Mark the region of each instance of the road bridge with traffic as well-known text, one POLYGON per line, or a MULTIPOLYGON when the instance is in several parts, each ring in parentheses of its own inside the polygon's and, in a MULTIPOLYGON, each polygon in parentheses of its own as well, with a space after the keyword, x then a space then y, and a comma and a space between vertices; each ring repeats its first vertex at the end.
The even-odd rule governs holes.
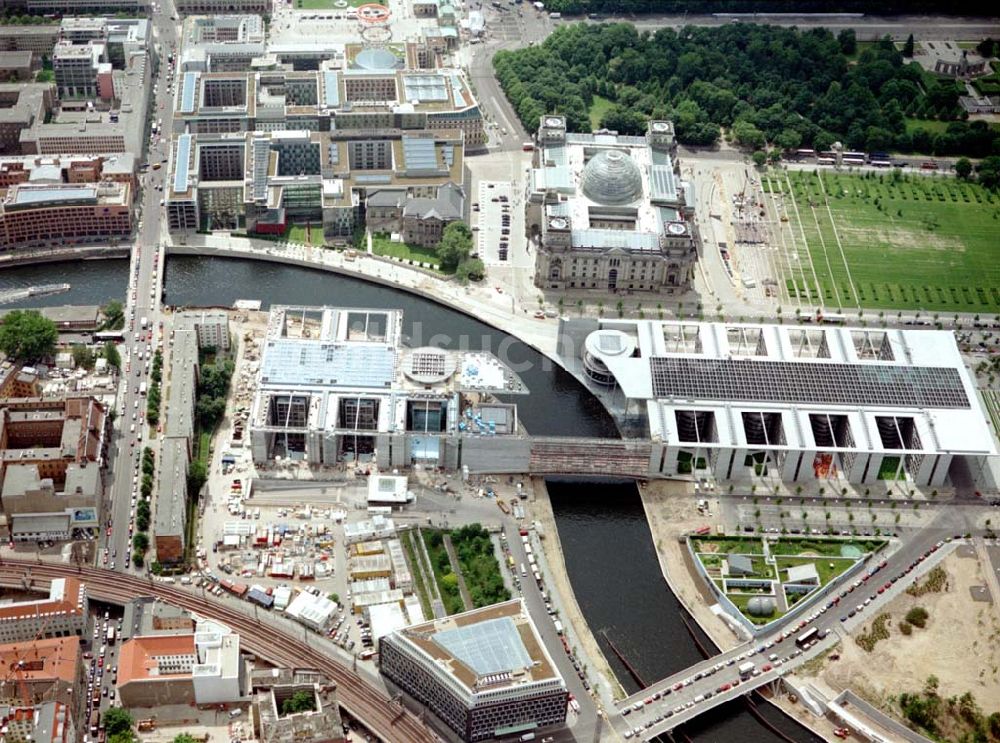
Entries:
POLYGON ((800 612, 796 612, 764 633, 740 645, 669 676, 620 701, 610 722, 618 731, 641 740, 650 740, 728 701, 771 683, 776 683, 796 668, 828 650, 861 625, 964 541, 944 534, 940 529, 927 529, 898 547, 891 555, 871 563, 862 574, 829 584, 800 612))

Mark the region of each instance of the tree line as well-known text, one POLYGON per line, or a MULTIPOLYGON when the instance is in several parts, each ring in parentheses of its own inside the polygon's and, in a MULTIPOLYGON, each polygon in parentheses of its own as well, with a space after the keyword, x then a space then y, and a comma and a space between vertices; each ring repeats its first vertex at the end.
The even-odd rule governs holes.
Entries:
MULTIPOLYGON (((872 10, 871 4, 862 0, 797 0, 793 5, 786 0, 546 0, 546 9, 572 14, 592 13, 637 14, 676 13, 742 13, 795 12, 800 13, 859 12, 866 13, 872 10)), ((927 0, 885 0, 878 5, 878 14, 885 15, 914 13, 918 14, 988 16, 993 14, 987 4, 970 0, 962 0, 944 5, 927 0)))
POLYGON ((827 151, 836 140, 852 150, 959 154, 977 158, 1000 153, 1000 133, 981 121, 970 122, 957 101, 962 90, 953 79, 939 79, 910 62, 888 37, 859 51, 853 30, 834 35, 826 29, 803 30, 751 24, 665 29, 641 33, 631 24, 573 24, 560 27, 541 45, 497 53, 494 59, 496 75, 522 123, 532 132, 543 114, 557 112, 566 116, 569 130, 591 132, 590 110, 597 95, 611 102, 598 125, 625 134, 643 134, 649 119, 672 119, 680 143, 697 146, 713 146, 726 128, 737 143, 756 150, 768 143, 781 149, 811 148, 827 151), (945 131, 907 130, 908 117, 949 121, 945 131))

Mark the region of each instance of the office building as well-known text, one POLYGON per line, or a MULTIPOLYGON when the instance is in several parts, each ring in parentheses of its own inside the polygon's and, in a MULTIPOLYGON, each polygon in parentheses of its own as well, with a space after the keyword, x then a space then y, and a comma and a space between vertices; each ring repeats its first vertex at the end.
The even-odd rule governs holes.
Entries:
POLYGON ((55 101, 55 86, 50 83, 6 83, 0 83, 0 154, 20 154, 22 150, 22 132, 29 131, 37 124, 43 123, 51 112, 55 101))
POLYGON ((185 557, 187 514, 187 471, 190 463, 188 438, 183 437, 167 437, 162 440, 160 461, 157 468, 156 493, 154 503, 153 540, 157 560, 165 566, 180 563, 185 557))
POLYGON ((213 15, 209 16, 190 16, 184 20, 181 30, 181 40, 177 68, 180 73, 193 72, 241 72, 249 70, 253 61, 264 56, 266 49, 266 36, 262 17, 255 15, 213 15))
POLYGON ((621 136, 614 133, 568 134, 564 116, 543 116, 537 135, 538 145, 530 178, 527 208, 527 230, 539 236, 535 267, 535 286, 550 289, 591 289, 603 292, 636 291, 677 294, 687 291, 693 275, 699 238, 694 217, 694 193, 691 185, 680 180, 671 122, 653 120, 645 137, 621 136))
POLYGON ((271 11, 271 4, 266 0, 179 0, 176 4, 177 13, 182 15, 199 14, 209 15, 224 14, 253 14, 268 15, 271 11))
POLYGON ((0 604, 0 643, 29 643, 37 639, 81 636, 88 623, 88 600, 85 584, 73 577, 52 579, 47 597, 0 604))
POLYGON ((41 56, 31 51, 0 51, 0 79, 24 81, 33 80, 36 73, 41 67, 41 56))
POLYGON ((40 56, 50 56, 56 43, 60 36, 60 25, 0 25, 0 51, 30 51, 40 56))
POLYGON ((2 485, 2 502, 11 540, 15 542, 32 542, 44 540, 65 541, 82 535, 86 529, 93 535, 99 527, 99 513, 103 489, 101 472, 98 464, 69 464, 66 468, 64 481, 57 487, 52 478, 40 478, 38 464, 11 463, 6 465, 2 485))
MULTIPOLYGON (((315 465, 375 461, 381 470, 421 463, 430 466, 460 467, 459 455, 488 450, 498 455, 508 434, 516 430, 516 406, 489 402, 491 394, 518 394, 525 389, 514 373, 490 354, 450 352, 435 348, 404 349, 401 345, 402 317, 400 311, 275 306, 271 309, 249 422, 253 461, 272 464, 276 459, 306 462, 315 465), (460 436, 472 433, 460 446, 460 436)), ((348 541, 366 541, 353 538, 345 526, 348 541)), ((365 538, 379 538, 385 535, 377 533, 365 538)))
POLYGON ((951 331, 856 328, 828 325, 804 326, 640 320, 602 320, 588 323, 572 321, 564 326, 563 349, 579 339, 585 378, 634 411, 644 412, 654 446, 650 473, 661 476, 690 476, 725 480, 754 479, 777 482, 828 482, 836 492, 840 482, 862 485, 908 484, 932 487, 946 485, 952 473, 987 485, 992 479, 989 463, 997 454, 994 436, 973 382, 951 331), (583 332, 566 337, 575 325, 583 332))
POLYGON ((0 200, 0 250, 9 250, 17 248, 89 243, 112 244, 129 239, 132 232, 132 190, 130 184, 117 182, 103 182, 94 184, 17 184, 10 187, 0 200))
POLYGON ((111 83, 111 64, 107 60, 106 46, 102 43, 94 41, 79 45, 64 40, 57 43, 53 51, 52 62, 59 99, 78 98, 92 99, 99 97, 99 78, 104 77, 108 81, 100 86, 101 97, 107 99, 113 98, 113 87, 111 83))
POLYGON ((567 712, 568 695, 565 684, 543 644, 522 600, 522 598, 408 627, 386 635, 379 641, 379 669, 387 678, 433 712, 465 741, 481 741, 500 736, 531 733, 540 728, 564 724, 567 712))
POLYGON ((134 15, 148 15, 150 10, 148 0, 26 0, 27 11, 34 14, 75 15, 91 15, 114 14, 120 13, 134 15))

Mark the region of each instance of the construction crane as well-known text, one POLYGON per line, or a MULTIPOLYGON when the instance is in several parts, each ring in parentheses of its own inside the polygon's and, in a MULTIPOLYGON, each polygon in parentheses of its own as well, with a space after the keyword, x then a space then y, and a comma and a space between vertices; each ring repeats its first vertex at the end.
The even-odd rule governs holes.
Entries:
MULTIPOLYGON (((32 641, 25 646, 22 653, 10 667, 2 682, 5 687, 10 681, 12 675, 16 680, 22 706, 26 708, 34 707, 34 703, 29 692, 25 678, 25 671, 35 671, 44 669, 44 662, 38 658, 37 643, 42 639, 49 624, 53 619, 49 615, 40 626, 32 641), (24 658, 30 650, 34 650, 36 658, 29 661, 24 658)), ((65 659, 56 658, 57 662, 65 659)))

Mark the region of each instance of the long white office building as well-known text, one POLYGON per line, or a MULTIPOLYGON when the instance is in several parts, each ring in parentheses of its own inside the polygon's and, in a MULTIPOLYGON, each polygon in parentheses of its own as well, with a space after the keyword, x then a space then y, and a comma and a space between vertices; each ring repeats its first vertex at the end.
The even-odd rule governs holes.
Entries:
POLYGON ((564 349, 576 342, 583 371, 592 385, 610 391, 629 409, 645 409, 650 438, 654 443, 650 475, 713 477, 720 479, 768 478, 788 482, 837 479, 856 484, 897 482, 936 487, 951 482, 973 482, 992 488, 997 447, 988 419, 951 331, 637 320, 569 321, 563 329, 564 349))

